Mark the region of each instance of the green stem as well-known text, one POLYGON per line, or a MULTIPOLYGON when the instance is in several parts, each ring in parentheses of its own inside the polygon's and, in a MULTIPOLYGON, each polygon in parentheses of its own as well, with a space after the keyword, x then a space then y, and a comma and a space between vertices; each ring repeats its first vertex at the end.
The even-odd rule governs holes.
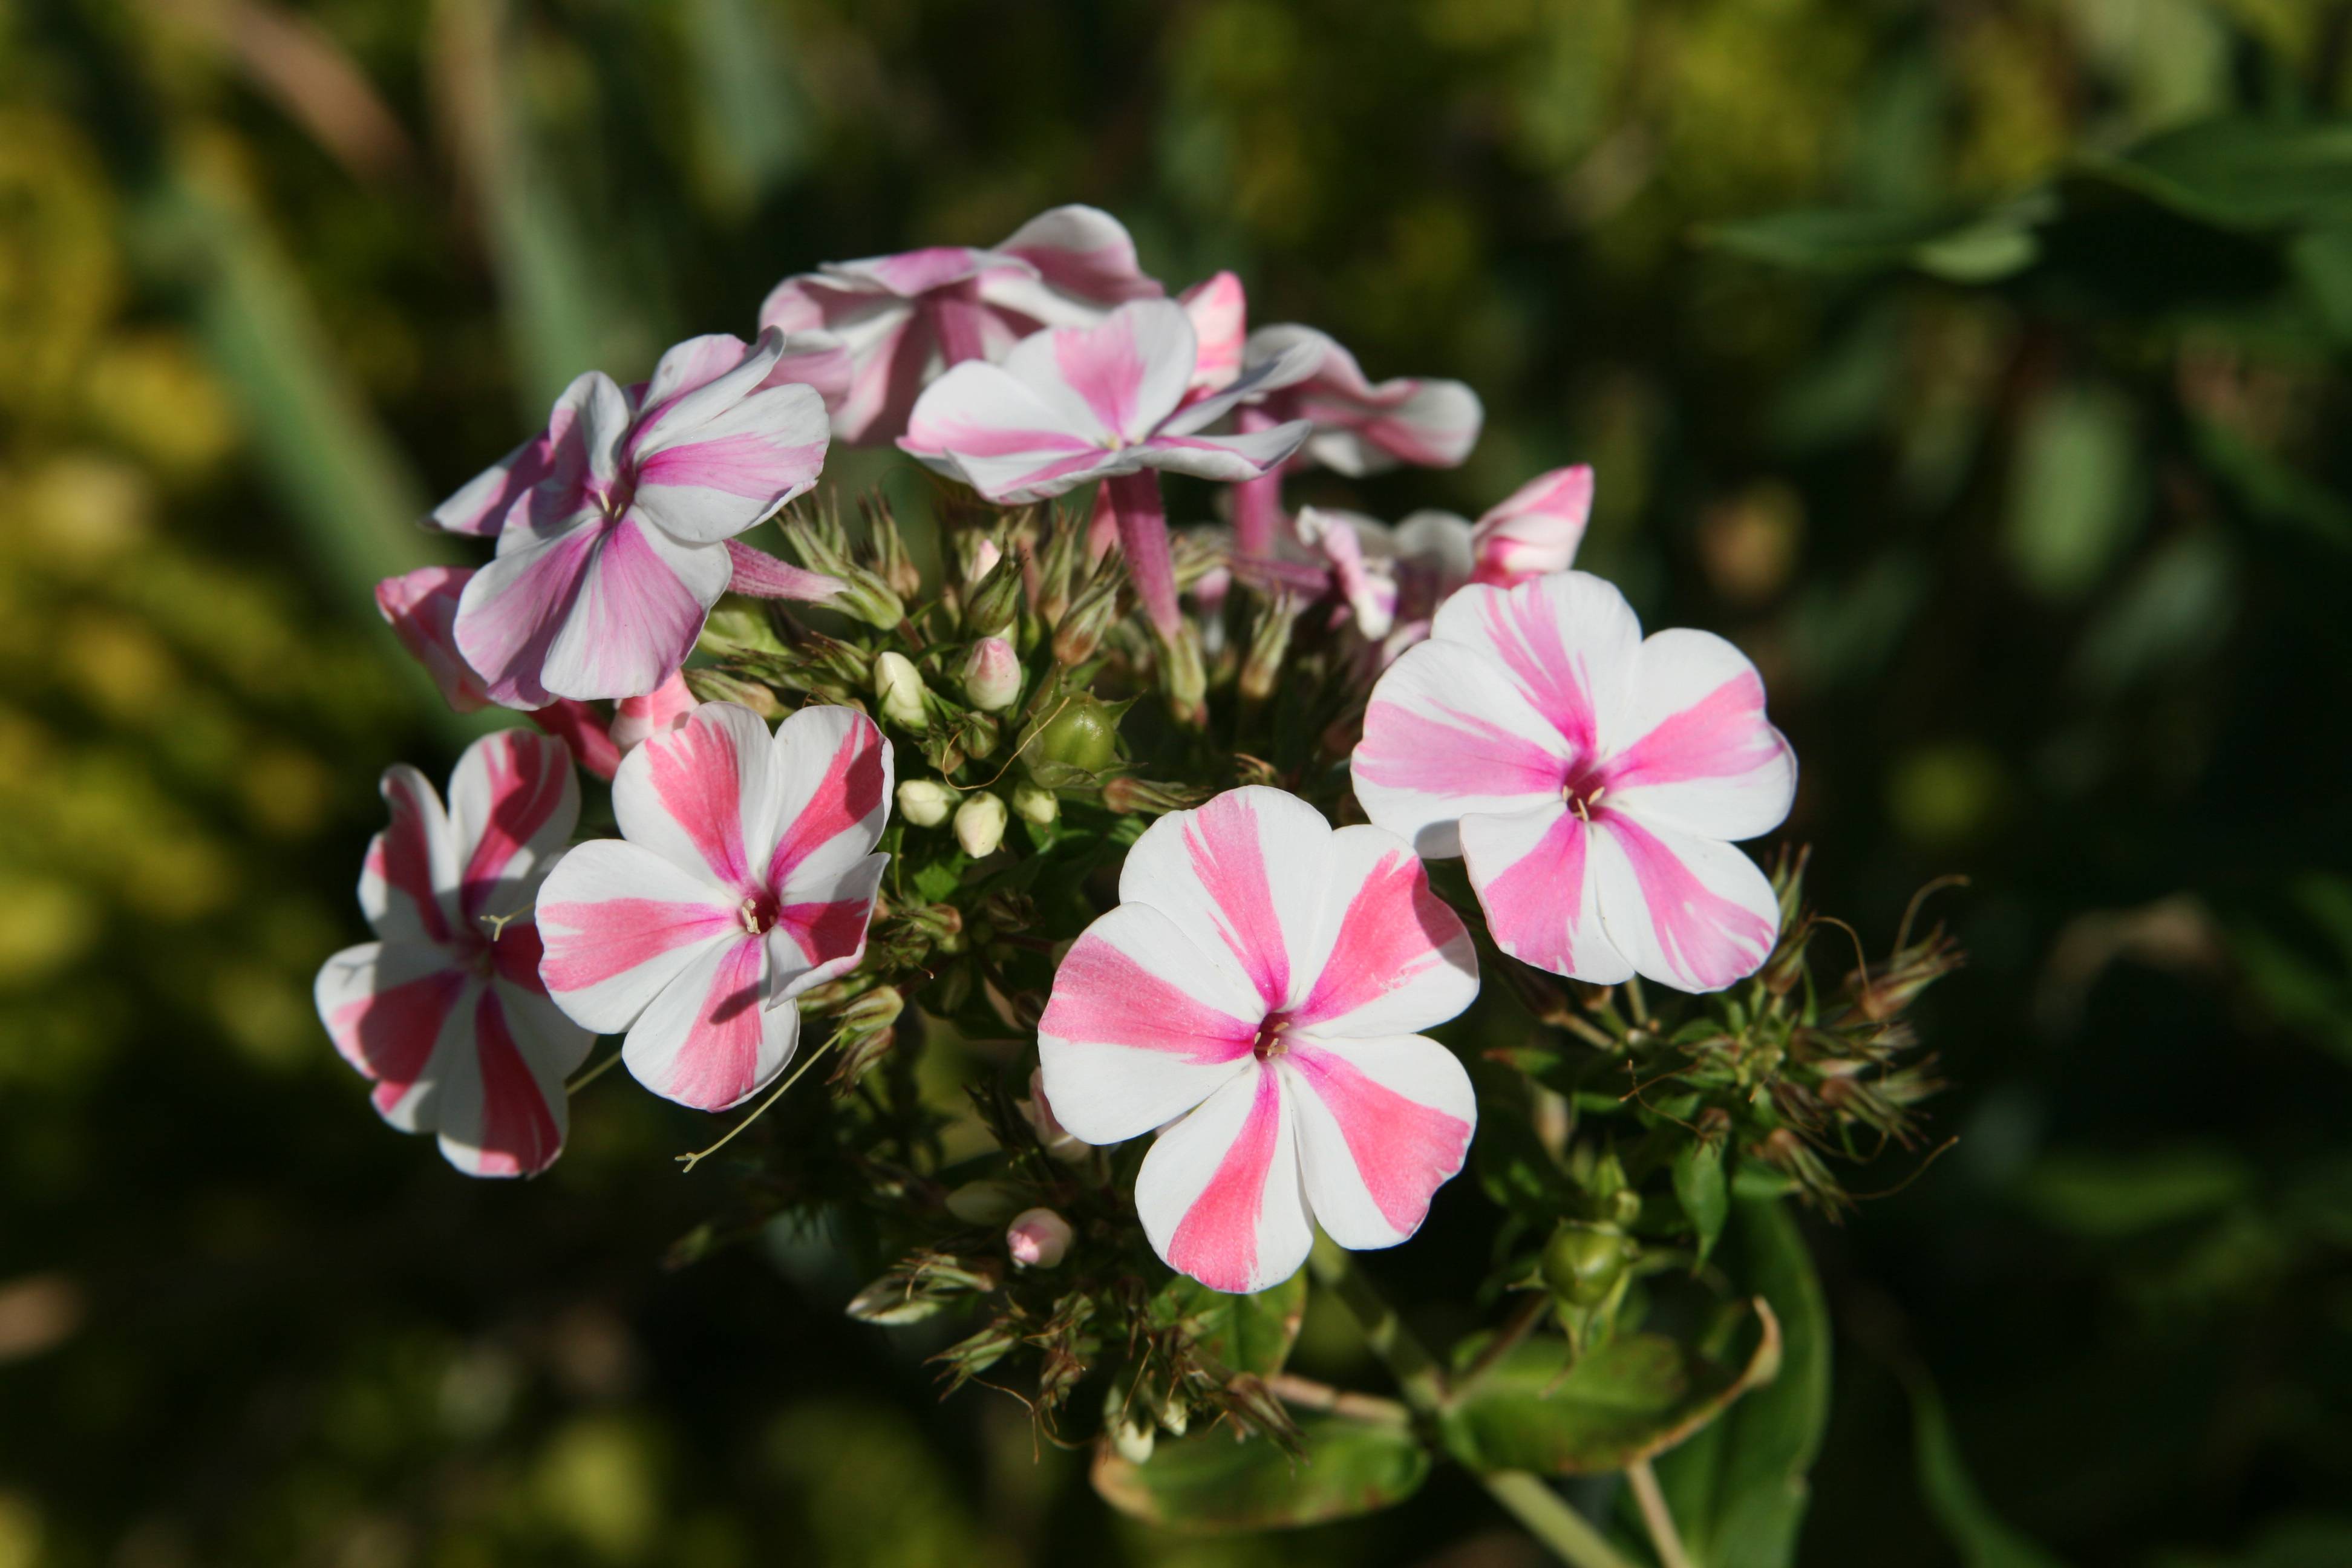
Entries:
MULTIPOLYGON (((1449 1397, 1442 1368, 1406 1328, 1349 1253, 1318 1233, 1308 1264, 1316 1279, 1335 1295, 1355 1317, 1374 1353, 1386 1364, 1409 1406, 1420 1416, 1432 1422, 1444 1411, 1449 1397)), ((1544 1479, 1525 1471, 1479 1472, 1479 1479, 1493 1498, 1562 1562, 1575 1568, 1633 1568, 1624 1557, 1544 1479)))

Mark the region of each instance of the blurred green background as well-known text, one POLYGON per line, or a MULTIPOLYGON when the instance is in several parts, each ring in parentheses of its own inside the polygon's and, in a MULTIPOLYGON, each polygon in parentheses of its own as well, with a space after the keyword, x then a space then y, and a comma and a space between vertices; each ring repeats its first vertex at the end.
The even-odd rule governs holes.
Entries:
MULTIPOLYGON (((663 1252, 724 1200, 724 1173, 672 1173, 709 1124, 609 1079, 578 1102, 568 1156, 530 1187, 469 1183, 376 1121, 310 1010, 315 965, 362 932, 351 891, 386 762, 444 769, 464 737, 373 615, 373 578, 436 557, 412 519, 520 437, 578 369, 640 375, 673 337, 748 327, 767 287, 823 259, 1001 237, 1040 207, 1081 199, 1115 211, 1171 287, 1227 266, 1248 279, 1255 319, 1324 326, 1380 374, 1458 375, 1486 396, 1487 434, 1462 470, 1305 486, 1391 517, 1427 502, 1475 514, 1542 467, 1594 461, 1601 505, 1583 563, 1617 578, 1650 621, 1720 628, 1757 658, 1806 772, 1790 836, 1816 846, 1811 891, 1881 951, 1913 889, 1947 871, 1973 880, 1937 898, 1974 955, 1924 1020, 1954 1087, 1935 1109, 1949 1153, 1844 1225, 1811 1226, 1839 1334, 1835 1402, 1802 1563, 2343 1568, 2352 1552, 2352 5, 2305 0, 180 0, 5 3, 0 36, 0 1565, 323 1564, 1533 1563, 1536 1551, 1458 1474, 1388 1516, 1279 1539, 1157 1538, 1112 1517, 1013 1401, 978 1390, 940 1406, 916 1341, 842 1318, 856 1276, 818 1237, 781 1233, 672 1273, 663 1252)), ((1408 1308, 1449 1324, 1447 1280, 1381 1258, 1408 1308)), ((1366 1381, 1344 1331, 1310 1321, 1307 1363, 1366 1381)), ((1895 1186, 1916 1160, 1862 1171, 1857 1190, 1895 1186)))

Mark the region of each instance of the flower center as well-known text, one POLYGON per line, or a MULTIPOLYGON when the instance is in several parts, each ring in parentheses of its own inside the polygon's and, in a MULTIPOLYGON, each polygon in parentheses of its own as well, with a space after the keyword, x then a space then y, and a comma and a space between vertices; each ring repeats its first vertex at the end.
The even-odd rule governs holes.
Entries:
POLYGON ((737 913, 739 921, 748 934, 756 937, 763 934, 775 924, 779 910, 773 899, 764 895, 746 896, 740 902, 737 913))
POLYGON ((1582 820, 1590 824, 1595 812, 1599 811, 1609 786, 1607 778, 1602 770, 1595 767, 1586 767, 1570 775, 1561 784, 1561 796, 1568 808, 1582 820))
POLYGON ((1259 1026, 1253 1047, 1255 1058, 1263 1063, 1287 1051, 1286 1034, 1291 1021, 1286 1014, 1275 1013, 1267 1016, 1259 1026))

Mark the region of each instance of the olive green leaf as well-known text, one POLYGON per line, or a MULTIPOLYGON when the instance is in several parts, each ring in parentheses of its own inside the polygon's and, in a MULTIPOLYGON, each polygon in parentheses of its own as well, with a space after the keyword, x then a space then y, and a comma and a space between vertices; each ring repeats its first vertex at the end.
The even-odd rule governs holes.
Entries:
POLYGON ((1732 1336, 1729 1353, 1714 1357, 1660 1333, 1625 1332, 1574 1359, 1566 1342, 1549 1337, 1529 1340, 1467 1384, 1441 1419, 1441 1435, 1449 1452, 1466 1466, 1481 1471, 1521 1469, 1550 1474, 1591 1474, 1613 1471, 1671 1448, 1712 1421, 1744 1392, 1771 1380, 1780 1365, 1781 1335, 1772 1309, 1759 1297, 1732 1336))
POLYGON ((1115 1508, 1148 1522, 1192 1532, 1255 1530, 1327 1522, 1391 1507, 1416 1491, 1429 1473, 1431 1456, 1408 1426, 1319 1415, 1299 1416, 1300 1455, 1296 1460, 1265 1436, 1240 1438, 1223 1426, 1159 1444, 1150 1459, 1139 1465, 1124 1458, 1107 1444, 1098 1448, 1090 1476, 1096 1490, 1115 1508))
POLYGON ((1183 1324, 1195 1347, 1231 1371, 1269 1377, 1281 1370, 1298 1335, 1307 1297, 1307 1275, 1303 1268, 1285 1282, 1255 1294, 1234 1295, 1219 1292, 1181 1275, 1163 1289, 1154 1304, 1154 1317, 1167 1325, 1183 1324))

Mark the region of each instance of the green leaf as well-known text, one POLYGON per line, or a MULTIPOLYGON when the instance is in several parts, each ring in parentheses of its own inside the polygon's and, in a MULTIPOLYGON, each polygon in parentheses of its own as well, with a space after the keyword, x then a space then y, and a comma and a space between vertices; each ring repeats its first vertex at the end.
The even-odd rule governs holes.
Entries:
POLYGON ((2034 400, 2026 412, 2011 471, 2004 544, 2011 560, 2032 588, 2053 600, 2075 596, 2091 588, 2139 523, 2147 498, 2133 405, 2125 395, 2103 384, 2084 383, 2059 388, 2034 400))
POLYGON ((1676 1198, 1696 1232, 1696 1261, 1704 1263, 1717 1243, 1729 1213, 1729 1193, 1723 1167, 1724 1144, 1693 1142, 1681 1144, 1673 1164, 1673 1183, 1676 1198))
POLYGON ((1671 1448, 1716 1418, 1734 1399, 1776 1375, 1780 1355, 1780 1331, 1769 1308, 1759 1301, 1756 1311, 1743 1315, 1734 1353, 1717 1360, 1665 1336, 1649 1332, 1621 1334, 1576 1359, 1565 1341, 1549 1337, 1528 1340, 1469 1384, 1441 1419, 1441 1435, 1449 1453, 1471 1468, 1570 1475, 1609 1473, 1671 1448))
POLYGON ((1266 1436, 1240 1439, 1223 1426, 1160 1443, 1150 1459, 1139 1466, 1122 1458, 1107 1445, 1098 1449, 1090 1475, 1095 1489, 1111 1505, 1139 1520, 1181 1531, 1208 1532, 1299 1526, 1348 1518, 1392 1506, 1415 1493, 1429 1473, 1431 1457, 1409 1427, 1306 1414, 1299 1417, 1302 1456, 1295 1460, 1266 1436))
POLYGON ((2064 1568, 2061 1561, 2004 1522, 1990 1510, 1969 1472, 1937 1393, 1923 1377, 1913 1387, 1916 1471, 1921 1491, 1929 1510, 1968 1568, 2064 1568))
POLYGON ((2252 231, 2299 226, 2352 216, 2352 121, 2296 122, 2224 118, 2163 134, 2121 155, 2083 157, 2076 165, 2083 173, 2116 183, 2188 217, 2219 227, 2252 231))
POLYGON ((1721 1262, 1744 1289, 1761 1294, 1771 1305, 1781 1327, 1781 1373, 1772 1383, 1740 1400, 1720 1418, 1659 1461, 1656 1468, 1696 1568, 1790 1568, 1808 1498, 1807 1474, 1818 1450, 1827 1415, 1830 1376, 1830 1339, 1826 1310, 1811 1258, 1790 1211, 1782 1202, 1736 1202, 1721 1262))
POLYGON ((1181 1275, 1163 1289, 1154 1305, 1154 1317, 1166 1323, 1183 1322, 1197 1347, 1230 1371, 1269 1376, 1280 1371, 1297 1338, 1307 1299, 1307 1274, 1303 1268, 1283 1283, 1252 1295, 1224 1294, 1181 1275))
POLYGON ((1956 282, 1984 283, 2009 277, 2032 264, 2040 252, 2033 228, 2054 210, 2047 195, 2037 195, 1988 213, 1922 212, 1875 208, 1822 208, 1792 210, 1709 226, 1701 238, 1733 254, 1802 270, 1824 273, 1868 273, 1910 268, 1956 282))
POLYGON ((2238 1154, 2216 1144, 2185 1143, 2139 1153, 2117 1154, 2091 1152, 2058 1152, 2044 1157, 2025 1177, 2021 1194, 2038 1217, 2054 1228, 2089 1238, 2121 1238, 2213 1214, 2251 1194, 2254 1173, 2238 1154))

